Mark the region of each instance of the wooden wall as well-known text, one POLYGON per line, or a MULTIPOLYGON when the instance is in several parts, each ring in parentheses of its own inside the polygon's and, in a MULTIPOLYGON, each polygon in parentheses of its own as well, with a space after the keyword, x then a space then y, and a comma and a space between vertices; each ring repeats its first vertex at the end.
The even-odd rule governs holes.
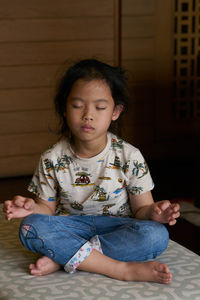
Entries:
POLYGON ((40 154, 50 144, 56 140, 56 136, 50 134, 48 128, 55 124, 52 106, 55 85, 66 61, 70 63, 78 59, 88 57, 95 57, 113 63, 113 0, 88 0, 84 1, 64 0, 55 1, 51 0, 9 0, 1 0, 0 19, 0 146, 0 177, 22 175, 32 173, 37 163, 40 154))
MULTIPOLYGON (((55 85, 63 69, 63 64, 67 65, 75 60, 83 58, 94 57, 114 65, 115 59, 114 55, 115 39, 114 22, 115 0, 41 0, 1 0, 0 19, 0 163, 0 177, 14 176, 31 174, 36 166, 41 152, 58 137, 49 132, 49 127, 55 126, 56 122, 52 107, 55 85)), ((156 36, 157 4, 160 0, 122 0, 122 15, 121 64, 127 71, 130 83, 131 99, 128 114, 122 121, 122 136, 146 153, 154 141, 155 109, 155 74, 156 36)))
POLYGON ((122 65, 127 71, 130 83, 130 92, 131 96, 128 113, 124 117, 122 124, 122 134, 125 139, 145 151, 148 145, 152 143, 153 139, 154 129, 153 123, 154 119, 154 95, 155 67, 154 63, 155 55, 155 36, 156 32, 155 28, 156 18, 156 0, 127 0, 122 2, 122 65))

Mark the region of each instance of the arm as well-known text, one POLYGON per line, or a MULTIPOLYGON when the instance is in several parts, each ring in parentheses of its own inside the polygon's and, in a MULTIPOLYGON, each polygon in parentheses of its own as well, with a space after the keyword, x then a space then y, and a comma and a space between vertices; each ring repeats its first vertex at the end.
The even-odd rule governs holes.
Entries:
POLYGON ((130 203, 131 209, 135 218, 139 219, 148 220, 153 220, 162 223, 169 223, 169 225, 174 225, 176 222, 176 217, 177 219, 180 215, 179 209, 180 209, 179 205, 170 203, 170 201, 166 200, 161 201, 157 202, 154 202, 151 192, 150 191, 139 195, 135 195, 129 194, 130 203))
POLYGON ((8 200, 4 202, 4 205, 3 210, 6 215, 7 220, 10 220, 14 218, 22 218, 34 213, 44 214, 53 215, 55 212, 56 207, 56 203, 54 202, 50 202, 37 198, 34 201, 32 198, 28 198, 20 196, 15 196, 12 200, 8 200))

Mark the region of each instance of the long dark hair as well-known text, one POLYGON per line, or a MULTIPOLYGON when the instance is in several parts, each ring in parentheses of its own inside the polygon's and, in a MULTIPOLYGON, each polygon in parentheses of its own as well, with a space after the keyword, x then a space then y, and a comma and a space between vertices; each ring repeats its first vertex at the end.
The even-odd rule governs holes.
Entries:
POLYGON ((124 71, 119 67, 114 67, 107 64, 99 61, 95 59, 88 59, 80 61, 69 68, 64 75, 61 80, 54 100, 55 108, 60 120, 60 128, 59 133, 63 136, 68 136, 69 130, 65 116, 67 98, 71 90, 73 85, 77 80, 82 79, 89 81, 92 80, 102 80, 106 82, 110 88, 112 96, 115 102, 115 106, 120 104, 123 105, 124 110, 126 109, 128 104, 127 81, 124 71))

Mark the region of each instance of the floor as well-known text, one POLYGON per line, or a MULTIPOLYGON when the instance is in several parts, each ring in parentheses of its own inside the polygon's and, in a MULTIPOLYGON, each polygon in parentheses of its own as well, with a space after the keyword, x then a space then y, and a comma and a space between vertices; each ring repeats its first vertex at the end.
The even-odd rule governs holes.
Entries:
MULTIPOLYGON (((188 184, 188 176, 179 176, 181 180, 176 180, 178 179, 174 177, 178 174, 175 172, 165 172, 165 176, 163 176, 163 166, 162 169, 159 163, 156 167, 150 166, 152 176, 154 179, 155 184, 155 188, 153 194, 155 200, 167 199, 171 199, 179 197, 194 197, 198 198, 198 184, 195 184, 195 180, 193 180, 188 184)), ((167 226, 171 239, 175 241, 196 253, 200 256, 200 228, 195 226, 192 224, 181 218, 179 218, 175 226, 167 226)), ((3 202, 4 200, 11 199, 14 195, 18 195, 31 196, 31 194, 25 190, 31 178, 29 175, 25 177, 11 178, 0 179, 0 202, 3 202)), ((181 168, 177 166, 179 174, 185 174, 181 168)), ((187 168, 188 175, 190 173, 189 167, 187 168)))

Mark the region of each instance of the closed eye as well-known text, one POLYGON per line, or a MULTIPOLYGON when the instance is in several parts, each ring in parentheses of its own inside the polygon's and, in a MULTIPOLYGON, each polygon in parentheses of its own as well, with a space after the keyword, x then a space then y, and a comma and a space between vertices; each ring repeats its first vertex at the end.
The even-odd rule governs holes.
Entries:
POLYGON ((72 107, 78 109, 82 108, 82 105, 77 105, 73 104, 72 107))
POLYGON ((105 107, 96 107, 97 110, 105 110, 107 108, 105 107))

